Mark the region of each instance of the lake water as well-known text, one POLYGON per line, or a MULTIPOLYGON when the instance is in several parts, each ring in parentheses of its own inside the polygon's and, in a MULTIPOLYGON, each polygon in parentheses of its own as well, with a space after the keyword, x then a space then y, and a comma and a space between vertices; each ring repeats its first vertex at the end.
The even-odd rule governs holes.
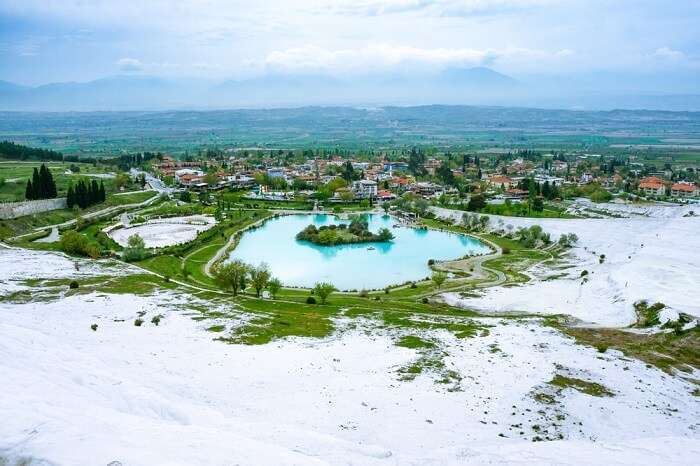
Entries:
POLYGON ((374 289, 429 277, 431 272, 427 264, 429 259, 443 260, 459 258, 467 254, 489 253, 490 249, 478 240, 467 236, 431 230, 401 227, 393 228, 396 219, 382 215, 368 215, 369 230, 376 233, 381 228, 389 228, 396 238, 390 243, 369 243, 329 246, 323 246, 296 240, 295 235, 309 224, 322 225, 349 223, 332 215, 314 215, 306 214, 285 216, 269 220, 258 228, 245 232, 230 257, 251 264, 268 263, 274 276, 289 286, 311 287, 317 282, 324 281, 333 283, 340 290, 357 289, 374 289))

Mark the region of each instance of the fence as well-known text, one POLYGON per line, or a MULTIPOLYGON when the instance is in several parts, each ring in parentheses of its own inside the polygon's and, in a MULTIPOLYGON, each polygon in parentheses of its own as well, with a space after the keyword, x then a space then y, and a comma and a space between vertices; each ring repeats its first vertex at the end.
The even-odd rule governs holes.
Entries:
POLYGON ((0 203, 0 219, 11 219, 19 217, 53 210, 66 208, 67 206, 66 198, 56 198, 52 199, 48 199, 16 202, 4 203, 0 203))

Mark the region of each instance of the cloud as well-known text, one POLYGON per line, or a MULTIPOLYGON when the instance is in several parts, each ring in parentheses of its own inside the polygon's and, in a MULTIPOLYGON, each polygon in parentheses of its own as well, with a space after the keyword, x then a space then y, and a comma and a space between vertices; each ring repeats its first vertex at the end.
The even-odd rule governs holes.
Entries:
POLYGON ((320 0, 319 5, 320 10, 342 15, 353 15, 376 16, 407 13, 419 13, 434 16, 479 16, 490 15, 533 8, 558 2, 555 0, 320 0))
POLYGON ((668 60, 677 61, 684 60, 687 56, 681 51, 674 50, 666 46, 664 46, 655 50, 651 55, 652 57, 664 60, 668 60))
POLYGON ((143 65, 140 60, 133 58, 122 58, 117 61, 118 68, 124 72, 137 72, 143 70, 143 65))
POLYGON ((407 46, 383 44, 376 44, 354 49, 343 49, 331 50, 314 45, 310 45, 271 52, 262 60, 248 59, 246 65, 267 71, 291 73, 318 72, 333 74, 353 73, 358 74, 370 74, 396 70, 404 70, 409 69, 426 72, 431 72, 450 67, 494 66, 510 62, 541 60, 554 60, 572 55, 573 51, 566 49, 552 52, 522 48, 494 49, 450 48, 422 48, 407 46))

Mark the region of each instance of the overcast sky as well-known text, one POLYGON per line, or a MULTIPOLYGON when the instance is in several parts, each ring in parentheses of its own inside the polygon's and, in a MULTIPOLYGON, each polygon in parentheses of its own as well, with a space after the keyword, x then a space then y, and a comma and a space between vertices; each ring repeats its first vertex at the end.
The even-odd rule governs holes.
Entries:
POLYGON ((435 71, 452 66, 486 66, 515 77, 537 74, 651 73, 676 74, 700 73, 700 0, 232 0, 0 0, 0 79, 31 85, 62 81, 85 81, 120 74, 141 74, 171 77, 240 78, 274 72, 342 75, 384 73, 410 70, 435 71))

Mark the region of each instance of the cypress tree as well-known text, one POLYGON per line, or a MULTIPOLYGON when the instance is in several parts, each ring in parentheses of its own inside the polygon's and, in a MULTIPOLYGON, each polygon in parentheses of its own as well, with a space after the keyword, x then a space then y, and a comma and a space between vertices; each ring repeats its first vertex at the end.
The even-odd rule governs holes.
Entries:
POLYGON ((105 202, 106 198, 106 196, 104 184, 102 180, 100 182, 100 190, 99 201, 101 202, 105 202))
POLYGON ((68 188, 66 197, 67 202, 67 206, 69 209, 73 207, 75 203, 73 186, 71 184, 68 188))
POLYGON ((49 178, 48 170, 44 164, 42 164, 39 170, 39 178, 40 182, 38 192, 39 190, 39 198, 44 199, 48 198, 50 193, 49 178))
POLYGON ((100 194, 99 191, 99 186, 96 180, 93 179, 91 183, 91 188, 90 205, 96 204, 96 203, 100 202, 99 198, 100 194))
POLYGON ((34 200, 34 191, 33 187, 32 182, 31 180, 27 180, 27 183, 25 193, 25 199, 28 200, 34 200))
POLYGON ((35 166, 34 168, 32 178, 32 199, 41 199, 40 194, 41 192, 40 187, 41 183, 40 178, 39 171, 35 166))
POLYGON ((50 171, 47 167, 46 169, 47 183, 47 193, 49 198, 56 198, 57 196, 57 191, 56 184, 50 171))

